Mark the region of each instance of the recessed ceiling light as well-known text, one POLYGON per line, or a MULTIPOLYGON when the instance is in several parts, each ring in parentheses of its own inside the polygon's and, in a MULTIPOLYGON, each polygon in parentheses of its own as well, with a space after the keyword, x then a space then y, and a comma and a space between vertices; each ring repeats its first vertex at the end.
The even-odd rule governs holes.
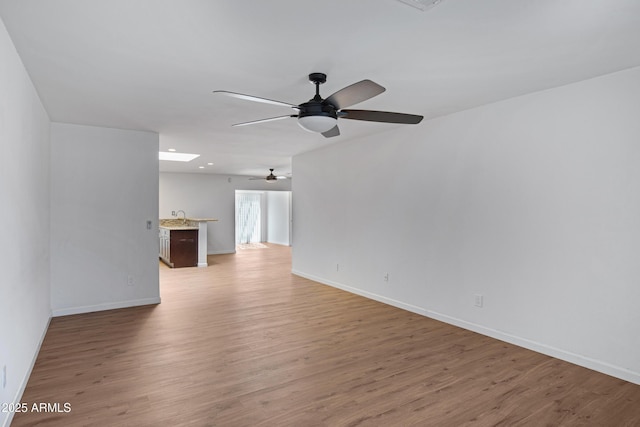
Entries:
POLYGON ((159 152, 159 160, 175 161, 188 162, 200 156, 199 154, 180 153, 174 152, 159 152))
POLYGON ((210 165, 208 166, 212 166, 214 164, 210 162, 206 164, 210 165))
POLYGON ((173 148, 169 148, 168 151, 170 152, 174 152, 177 150, 173 148))
POLYGON ((199 166, 200 169, 204 169, 206 167, 202 166, 199 166))

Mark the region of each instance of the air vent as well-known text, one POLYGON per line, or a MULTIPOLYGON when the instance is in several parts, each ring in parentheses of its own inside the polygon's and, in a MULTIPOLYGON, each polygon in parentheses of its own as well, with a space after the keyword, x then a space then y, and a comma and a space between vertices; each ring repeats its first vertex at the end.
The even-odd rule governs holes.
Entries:
POLYGON ((434 7, 442 3, 445 0, 396 0, 405 4, 422 11, 425 11, 434 7))

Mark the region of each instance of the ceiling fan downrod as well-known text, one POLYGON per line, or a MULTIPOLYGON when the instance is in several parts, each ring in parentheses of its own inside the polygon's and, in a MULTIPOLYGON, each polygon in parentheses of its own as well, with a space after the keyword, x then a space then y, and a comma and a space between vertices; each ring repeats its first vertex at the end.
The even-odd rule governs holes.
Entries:
POLYGON ((309 75, 309 81, 313 84, 314 84, 316 88, 316 92, 313 101, 322 101, 322 99, 320 95, 319 90, 320 85, 325 83, 327 78, 326 74, 322 73, 312 73, 310 74, 309 75))

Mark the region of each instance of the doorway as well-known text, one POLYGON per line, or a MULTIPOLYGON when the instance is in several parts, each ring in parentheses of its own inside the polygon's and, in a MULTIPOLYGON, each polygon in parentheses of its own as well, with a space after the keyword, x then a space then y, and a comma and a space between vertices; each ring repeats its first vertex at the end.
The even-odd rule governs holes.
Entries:
POLYGON ((235 214, 235 241, 236 245, 254 243, 258 243, 263 241, 263 222, 262 218, 263 212, 263 192, 240 191, 236 191, 235 214))
POLYGON ((291 247, 292 226, 291 191, 258 191, 236 190, 235 213, 235 240, 236 246, 258 244, 262 242, 268 242, 291 247))

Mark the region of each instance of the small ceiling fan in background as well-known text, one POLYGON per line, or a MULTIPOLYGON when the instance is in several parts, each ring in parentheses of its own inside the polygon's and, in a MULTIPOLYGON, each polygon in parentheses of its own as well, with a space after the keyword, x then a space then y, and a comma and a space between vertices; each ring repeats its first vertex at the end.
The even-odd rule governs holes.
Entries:
POLYGON ((264 180, 272 183, 277 181, 278 180, 282 180, 289 179, 288 177, 284 176, 277 176, 273 174, 274 169, 272 168, 268 170, 270 170, 270 174, 265 177, 252 177, 248 179, 251 180, 264 180))
POLYGON ((338 119, 346 119, 377 122, 403 124, 418 124, 424 116, 410 114, 380 111, 345 109, 345 108, 369 99, 380 94, 387 89, 370 80, 363 80, 341 89, 325 99, 319 95, 319 86, 326 82, 326 73, 311 73, 308 80, 316 86, 315 96, 307 102, 297 105, 239 93, 221 90, 217 90, 213 92, 245 100, 289 107, 298 110, 297 114, 286 115, 235 124, 232 126, 243 126, 290 118, 297 118, 299 124, 302 128, 311 132, 319 133, 328 138, 341 135, 337 124, 338 119))

